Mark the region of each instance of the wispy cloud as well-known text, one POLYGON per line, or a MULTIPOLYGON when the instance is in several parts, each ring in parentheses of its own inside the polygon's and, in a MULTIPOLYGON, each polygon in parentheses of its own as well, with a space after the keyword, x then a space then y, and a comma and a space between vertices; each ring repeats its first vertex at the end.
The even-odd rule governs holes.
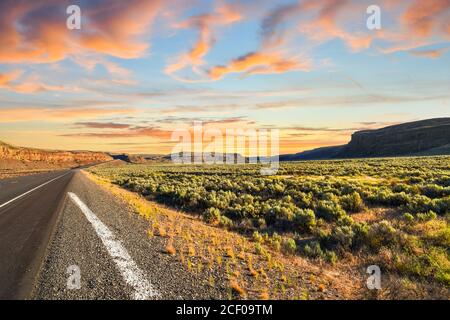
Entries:
POLYGON ((409 53, 412 55, 420 57, 432 58, 435 59, 440 58, 443 54, 449 50, 449 48, 438 48, 440 49, 422 50, 418 50, 410 51, 409 53))
POLYGON ((103 138, 107 139, 116 138, 122 138, 145 137, 150 137, 168 140, 172 134, 172 130, 167 130, 156 127, 134 127, 127 130, 110 132, 87 132, 62 134, 61 136, 67 137, 90 138, 103 138))
POLYGON ((450 95, 410 96, 397 96, 382 94, 362 94, 360 95, 325 97, 309 97, 300 99, 261 103, 254 106, 257 109, 271 109, 275 110, 285 108, 296 108, 319 107, 340 107, 365 106, 369 106, 375 104, 398 103, 428 101, 449 100, 450 95))
POLYGON ((290 71, 308 71, 310 67, 308 62, 301 62, 297 59, 284 57, 280 54, 276 53, 252 52, 231 61, 228 65, 222 66, 216 66, 210 69, 208 72, 209 77, 214 80, 220 79, 225 75, 231 73, 244 73, 245 75, 256 74, 282 73, 290 71))
POLYGON ((418 37, 427 37, 431 35, 434 30, 440 33, 446 32, 444 27, 450 17, 448 11, 450 7, 450 0, 426 0, 428 1, 414 0, 404 13, 401 18, 402 23, 418 37))
POLYGON ((122 129, 129 128, 132 126, 128 124, 109 122, 77 122, 73 124, 78 127, 82 127, 98 129, 122 129))
POLYGON ((0 88, 16 93, 27 94, 50 91, 72 91, 75 89, 60 85, 52 85, 44 83, 37 74, 32 74, 27 76, 23 76, 23 70, 16 69, 6 73, 0 73, 0 88))
POLYGON ((178 75, 178 72, 186 68, 190 67, 192 72, 197 76, 202 76, 202 71, 198 68, 205 63, 203 59, 210 50, 215 40, 213 28, 220 26, 224 26, 233 24, 241 20, 242 16, 241 12, 236 5, 231 5, 224 2, 220 2, 213 13, 205 14, 194 16, 185 21, 175 25, 176 29, 193 29, 197 30, 198 36, 196 42, 190 51, 174 58, 171 63, 165 67, 165 72, 169 75, 180 81, 188 82, 203 81, 200 79, 198 80, 185 77, 178 75))
POLYGON ((64 121, 62 122, 72 121, 75 119, 89 119, 102 117, 106 116, 117 115, 131 114, 135 112, 135 110, 131 108, 97 108, 93 107, 69 108, 47 108, 24 107, 20 108, 0 108, 0 122, 38 121, 64 121))

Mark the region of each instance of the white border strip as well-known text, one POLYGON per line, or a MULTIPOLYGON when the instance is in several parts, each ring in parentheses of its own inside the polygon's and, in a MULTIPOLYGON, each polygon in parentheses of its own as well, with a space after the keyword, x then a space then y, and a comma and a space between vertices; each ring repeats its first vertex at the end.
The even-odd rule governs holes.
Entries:
POLYGON ((18 199, 23 197, 28 194, 50 183, 65 176, 69 174, 71 172, 68 172, 66 173, 48 181, 26 192, 0 205, 0 208, 4 207, 18 199))
POLYGON ((102 223, 96 215, 80 200, 76 194, 69 192, 68 195, 81 210, 92 225, 97 234, 105 246, 109 254, 117 266, 123 278, 127 284, 134 288, 134 299, 139 300, 144 300, 159 296, 159 293, 155 290, 151 284, 146 278, 144 273, 132 259, 128 252, 122 245, 120 241, 116 240, 114 234, 110 231, 106 225, 102 223))

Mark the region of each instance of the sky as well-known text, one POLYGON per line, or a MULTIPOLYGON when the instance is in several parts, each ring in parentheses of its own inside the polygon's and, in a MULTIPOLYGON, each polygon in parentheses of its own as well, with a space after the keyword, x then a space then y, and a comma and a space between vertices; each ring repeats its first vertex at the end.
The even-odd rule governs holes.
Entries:
POLYGON ((170 140, 174 130, 191 129, 194 121, 201 121, 204 128, 256 130, 279 130, 279 153, 292 153, 313 148, 348 143, 353 132, 422 119, 450 116, 450 0, 268 0, 88 0, 1 0, 0 5, 0 140, 15 145, 50 149, 87 150, 149 154, 172 152, 175 142, 170 140), (81 29, 68 29, 66 8, 77 4, 81 11, 81 29), (373 14, 366 11, 371 4, 380 7, 380 29, 369 29, 366 22, 373 14))

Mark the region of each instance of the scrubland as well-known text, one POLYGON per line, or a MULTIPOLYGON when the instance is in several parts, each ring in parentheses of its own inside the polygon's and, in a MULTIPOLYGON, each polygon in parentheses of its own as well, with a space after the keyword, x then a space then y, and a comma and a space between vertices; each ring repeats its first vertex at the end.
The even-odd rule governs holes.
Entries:
POLYGON ((225 277, 218 279, 210 278, 210 285, 215 285, 215 281, 226 281, 230 289, 230 298, 330 299, 337 298, 421 298, 448 299, 450 283, 450 157, 419 157, 375 159, 294 162, 282 163, 279 171, 274 176, 260 176, 260 165, 199 165, 143 164, 101 165, 89 169, 91 176, 129 203, 135 210, 149 220, 148 236, 167 237, 167 253, 183 263, 190 272, 201 272, 206 268, 220 268, 225 277), (382 272, 382 290, 368 290, 365 286, 367 265, 379 265, 382 272))

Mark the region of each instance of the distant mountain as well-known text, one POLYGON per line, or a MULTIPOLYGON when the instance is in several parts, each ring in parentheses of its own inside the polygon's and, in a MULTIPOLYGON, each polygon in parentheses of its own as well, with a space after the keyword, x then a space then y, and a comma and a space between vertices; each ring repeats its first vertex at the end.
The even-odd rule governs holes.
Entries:
POLYGON ((336 146, 322 147, 310 150, 309 150, 294 154, 290 154, 280 155, 279 158, 280 161, 287 161, 306 160, 310 160, 329 159, 337 156, 342 150, 346 145, 339 145, 341 146, 336 146))
POLYGON ((13 168, 30 167, 38 167, 42 168, 49 167, 58 167, 63 168, 76 167, 94 163, 104 162, 113 159, 107 154, 102 152, 80 151, 68 151, 46 150, 13 146, 0 141, 0 168, 4 169, 9 167, 13 168))
POLYGON ((374 130, 366 130, 358 131, 352 134, 349 144, 338 146, 324 147, 306 151, 295 154, 281 155, 280 161, 349 158, 372 157, 418 156, 423 155, 450 155, 450 118, 437 118, 394 125, 374 130))

